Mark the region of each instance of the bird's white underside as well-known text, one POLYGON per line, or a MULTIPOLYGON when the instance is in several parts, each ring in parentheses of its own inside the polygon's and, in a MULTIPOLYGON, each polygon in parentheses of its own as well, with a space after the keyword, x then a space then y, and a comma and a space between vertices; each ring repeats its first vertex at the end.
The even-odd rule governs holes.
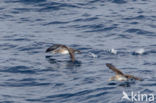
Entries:
POLYGON ((68 50, 65 50, 60 53, 62 54, 69 54, 68 50))
POLYGON ((122 76, 123 77, 120 77, 116 80, 122 81, 126 81, 128 79, 126 78, 122 76))
MULTIPOLYGON (((68 50, 64 50, 60 52, 59 53, 62 54, 69 54, 68 50)), ((53 54, 56 54, 57 52, 56 51, 52 51, 53 54)))

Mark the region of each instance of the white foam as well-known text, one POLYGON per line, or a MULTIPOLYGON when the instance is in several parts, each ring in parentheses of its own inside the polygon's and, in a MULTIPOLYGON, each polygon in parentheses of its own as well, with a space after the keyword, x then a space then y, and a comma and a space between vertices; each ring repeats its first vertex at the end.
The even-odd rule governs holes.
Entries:
POLYGON ((117 50, 116 50, 113 48, 109 51, 113 54, 117 54, 117 50))
POLYGON ((89 52, 89 55, 94 58, 97 58, 97 55, 91 52, 89 52))

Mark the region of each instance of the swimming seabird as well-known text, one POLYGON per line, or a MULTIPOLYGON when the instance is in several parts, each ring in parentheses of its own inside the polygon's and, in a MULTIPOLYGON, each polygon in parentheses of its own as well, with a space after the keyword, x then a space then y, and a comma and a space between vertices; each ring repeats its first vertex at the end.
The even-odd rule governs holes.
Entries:
POLYGON ((110 78, 109 81, 115 80, 120 81, 127 81, 129 79, 140 80, 140 81, 143 79, 133 76, 134 75, 125 74, 118 69, 113 65, 108 63, 106 63, 106 66, 114 72, 116 73, 116 75, 110 78))
POLYGON ((47 52, 51 52, 55 54, 56 53, 65 54, 69 54, 72 61, 73 63, 75 60, 74 52, 75 53, 80 53, 80 51, 78 50, 76 50, 72 48, 70 48, 64 45, 60 44, 55 44, 51 46, 45 51, 47 52))

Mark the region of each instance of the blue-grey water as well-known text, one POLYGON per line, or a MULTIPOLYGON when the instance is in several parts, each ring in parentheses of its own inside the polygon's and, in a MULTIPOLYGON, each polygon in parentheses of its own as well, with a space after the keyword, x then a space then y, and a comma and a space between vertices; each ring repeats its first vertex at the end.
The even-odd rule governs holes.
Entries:
POLYGON ((146 94, 155 94, 156 99, 156 0, 1 0, 0 3, 0 77, 0 103, 132 103, 127 100, 122 100, 122 91, 125 91, 129 96, 131 92, 146 94), (131 83, 109 82, 108 79, 115 74, 105 66, 105 63, 111 63, 124 72, 130 74, 143 78, 143 81, 135 81, 131 83), (76 54, 76 62, 72 63, 68 55, 54 55, 49 53, 45 53, 45 49, 54 44, 64 44, 70 47, 80 50, 82 54, 76 54))

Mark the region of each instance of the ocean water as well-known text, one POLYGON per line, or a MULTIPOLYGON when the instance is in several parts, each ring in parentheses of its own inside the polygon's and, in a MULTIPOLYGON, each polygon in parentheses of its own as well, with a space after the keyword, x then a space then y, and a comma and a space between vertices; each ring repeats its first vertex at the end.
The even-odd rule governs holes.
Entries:
MULTIPOLYGON (((156 28, 156 0, 1 0, 0 3, 0 77, 0 103, 131 103, 131 101, 121 99, 123 90, 130 95, 131 92, 147 94, 155 94, 156 99, 156 28), (104 65, 107 63, 111 63, 124 72, 130 74, 143 78, 143 81, 136 81, 128 83, 118 82, 113 81, 109 83, 108 79, 115 74, 104 65), (80 50, 82 54, 76 54, 76 62, 72 63, 68 55, 56 55, 45 53, 45 49, 54 44, 64 44, 70 47, 80 50)), ((151 103, 156 103, 156 100, 151 103)), ((148 102, 142 101, 145 103, 150 103, 148 102)))

